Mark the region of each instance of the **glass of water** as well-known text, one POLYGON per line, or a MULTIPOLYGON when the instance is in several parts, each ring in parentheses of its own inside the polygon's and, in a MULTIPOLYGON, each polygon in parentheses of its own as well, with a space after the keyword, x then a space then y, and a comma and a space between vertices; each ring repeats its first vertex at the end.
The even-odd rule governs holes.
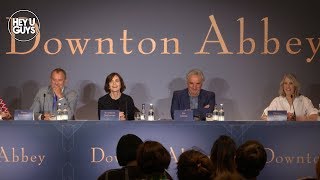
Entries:
POLYGON ((206 121, 213 121, 213 114, 211 113, 206 113, 206 121))
POLYGON ((134 115, 134 120, 141 120, 141 113, 139 112, 135 112, 134 115))

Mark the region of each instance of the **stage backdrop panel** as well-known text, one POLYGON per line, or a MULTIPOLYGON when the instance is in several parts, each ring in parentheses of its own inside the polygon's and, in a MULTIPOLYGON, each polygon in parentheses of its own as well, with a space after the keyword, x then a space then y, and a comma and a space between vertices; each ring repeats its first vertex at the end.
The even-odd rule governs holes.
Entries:
POLYGON ((204 122, 183 122, 167 120, 153 122, 145 121, 136 122, 104 121, 67 121, 45 122, 41 121, 17 122, 0 122, 0 138, 1 142, 0 161, 1 170, 0 179, 5 180, 10 179, 70 179, 79 180, 95 179, 106 170, 119 167, 116 156, 116 146, 121 136, 131 133, 139 136, 143 141, 148 140, 160 141, 171 154, 171 162, 169 172, 176 180, 176 164, 179 156, 183 151, 194 148, 209 155, 213 143, 220 135, 227 135, 233 138, 238 146, 248 140, 258 140, 264 145, 267 152, 267 163, 258 179, 295 179, 307 176, 315 176, 315 165, 319 157, 320 147, 318 140, 320 136, 320 122, 272 122, 250 121, 204 122), (30 161, 24 162, 27 155, 30 161))
POLYGON ((320 103, 319 39, 320 25, 317 21, 320 17, 318 12, 319 0, 312 0, 301 2, 295 1, 264 0, 257 2, 246 0, 228 0, 224 1, 204 0, 107 0, 103 1, 95 0, 88 1, 84 0, 72 1, 58 0, 50 2, 31 0, 24 2, 17 0, 7 0, 0 6, 0 62, 1 72, 0 95, 8 104, 10 109, 28 109, 31 105, 36 92, 42 86, 48 86, 50 71, 57 67, 64 68, 68 74, 68 86, 79 91, 79 99, 76 114, 76 119, 97 120, 97 99, 105 94, 103 89, 106 76, 112 72, 118 72, 122 75, 127 86, 126 93, 132 96, 138 108, 144 103, 154 103, 157 119, 170 119, 170 108, 173 91, 186 88, 185 75, 191 68, 198 68, 204 71, 206 78, 203 88, 216 92, 216 103, 224 103, 226 119, 239 120, 258 119, 264 109, 278 93, 279 84, 284 73, 295 73, 302 84, 302 94, 308 96, 316 106, 320 103), (40 19, 40 34, 30 41, 22 42, 13 39, 8 30, 8 18, 22 8, 30 10, 40 19))

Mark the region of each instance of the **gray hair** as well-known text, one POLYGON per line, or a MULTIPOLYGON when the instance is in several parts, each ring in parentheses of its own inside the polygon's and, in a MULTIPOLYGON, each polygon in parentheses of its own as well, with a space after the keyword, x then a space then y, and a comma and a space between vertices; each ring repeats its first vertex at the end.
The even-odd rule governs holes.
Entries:
POLYGON ((186 76, 186 80, 188 81, 189 77, 192 75, 196 75, 201 77, 203 83, 205 80, 205 79, 204 75, 202 71, 198 69, 193 69, 189 71, 186 76))

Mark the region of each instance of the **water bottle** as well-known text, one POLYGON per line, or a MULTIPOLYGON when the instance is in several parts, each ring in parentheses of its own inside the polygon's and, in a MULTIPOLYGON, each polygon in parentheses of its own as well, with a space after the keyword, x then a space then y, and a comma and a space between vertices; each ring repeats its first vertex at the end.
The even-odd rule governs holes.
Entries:
POLYGON ((213 117, 211 118, 215 121, 218 121, 219 119, 217 106, 216 104, 214 107, 213 113, 213 117))
POLYGON ((150 104, 149 110, 148 113, 148 119, 149 121, 153 121, 154 119, 154 111, 153 104, 150 104))
POLYGON ((57 111, 56 120, 64 120, 62 119, 63 117, 63 113, 62 115, 63 111, 62 113, 61 103, 58 103, 57 111))
POLYGON ((219 121, 224 121, 224 113, 223 104, 220 104, 221 107, 219 111, 219 121))
POLYGON ((0 106, 0 120, 2 120, 2 108, 0 106))
POLYGON ((146 118, 145 104, 142 104, 141 117, 140 118, 141 120, 145 120, 146 119, 145 116, 146 118))
POLYGON ((62 112, 62 119, 60 120, 68 120, 69 119, 68 116, 68 111, 65 107, 62 112))

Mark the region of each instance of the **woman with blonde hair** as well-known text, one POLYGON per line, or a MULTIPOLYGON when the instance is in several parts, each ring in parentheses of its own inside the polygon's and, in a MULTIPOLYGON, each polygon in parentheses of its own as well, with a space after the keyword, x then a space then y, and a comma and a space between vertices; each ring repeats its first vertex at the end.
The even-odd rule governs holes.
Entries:
POLYGON ((282 81, 280 82, 279 95, 278 97, 274 98, 270 105, 265 109, 261 117, 264 120, 266 120, 268 111, 273 110, 283 110, 287 111, 287 120, 307 121, 308 120, 317 120, 317 115, 318 111, 313 105, 310 99, 300 94, 300 84, 294 74, 285 74, 283 77, 282 81))

